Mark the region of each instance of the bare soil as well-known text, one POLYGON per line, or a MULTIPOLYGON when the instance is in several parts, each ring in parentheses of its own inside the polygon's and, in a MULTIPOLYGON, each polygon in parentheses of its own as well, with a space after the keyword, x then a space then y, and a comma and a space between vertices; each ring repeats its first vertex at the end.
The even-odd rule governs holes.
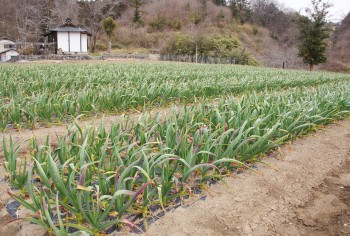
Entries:
POLYGON ((253 172, 246 172, 239 175, 235 178, 229 177, 225 179, 226 184, 217 184, 210 187, 208 191, 208 198, 204 201, 198 201, 186 208, 179 208, 174 211, 170 212, 150 226, 147 235, 216 235, 309 235, 313 236, 332 235, 350 235, 350 121, 346 120, 330 126, 323 130, 300 139, 282 148, 282 156, 275 153, 271 157, 266 157, 263 161, 269 165, 259 164, 259 171, 264 175, 259 175, 253 172))
MULTIPOLYGON (((112 124, 117 122, 125 115, 133 122, 137 122, 141 117, 146 115, 154 119, 158 114, 161 118, 161 120, 165 120, 165 117, 174 116, 174 111, 182 113, 184 104, 178 104, 178 101, 174 101, 174 103, 168 104, 164 107, 154 107, 143 111, 142 108, 131 110, 118 114, 110 115, 98 114, 93 117, 92 116, 82 117, 74 122, 65 124, 54 124, 46 127, 41 124, 35 129, 20 129, 10 128, 2 133, 0 132, 1 139, 0 152, 0 158, 3 157, 3 150, 2 141, 4 137, 8 146, 11 137, 15 144, 20 146, 19 154, 28 154, 28 148, 26 144, 30 138, 35 137, 39 143, 44 143, 48 136, 53 146, 57 143, 57 137, 67 135, 69 128, 73 127, 75 124, 81 127, 87 125, 96 125, 103 123, 106 129, 108 130, 112 124)), ((214 106, 218 104, 219 99, 216 98, 212 99, 205 99, 205 101, 214 106)), ((188 108, 198 105, 204 99, 200 98, 194 103, 189 103, 185 106, 188 108)))
MULTIPOLYGON (((79 119, 72 123, 66 124, 54 124, 47 127, 41 126, 35 129, 22 129, 18 130, 13 128, 8 129, 3 133, 0 132, 1 140, 2 143, 2 138, 4 137, 8 144, 11 137, 15 145, 21 145, 20 153, 25 154, 28 152, 27 145, 24 145, 30 138, 35 137, 40 143, 44 143, 48 136, 54 146, 58 136, 62 136, 68 134, 68 129, 75 125, 74 123, 80 126, 89 125, 94 125, 99 124, 103 122, 108 130, 112 123, 118 122, 124 114, 128 116, 132 121, 136 121, 142 116, 146 114, 151 115, 149 116, 154 117, 158 114, 164 117, 172 112, 173 108, 174 109, 178 107, 175 105, 170 107, 162 108, 164 107, 157 108, 153 108, 149 111, 143 112, 135 110, 123 113, 123 114, 110 115, 106 116, 102 115, 97 115, 94 117, 88 117, 79 119)), ((3 148, 0 144, 0 159, 3 154, 3 148)))
MULTIPOLYGON (((249 171, 236 176, 225 178, 225 183, 221 183, 210 186, 206 192, 207 200, 199 200, 199 196, 193 195, 189 198, 194 203, 186 207, 180 207, 168 213, 150 226, 146 235, 273 235, 350 235, 350 120, 346 120, 329 126, 322 130, 302 138, 282 148, 279 152, 274 152, 262 160, 267 164, 258 164, 258 170, 262 175, 249 171)), ((21 221, 5 225, 11 218, 8 214, 5 206, 11 200, 6 193, 7 184, 0 181, 0 236, 45 235, 45 231, 34 225, 21 221)), ((39 136, 54 135, 60 131, 64 132, 65 127, 34 131, 24 131, 17 135, 16 140, 22 142, 33 134, 39 136)), ((1 180, 5 172, 0 165, 1 180)))

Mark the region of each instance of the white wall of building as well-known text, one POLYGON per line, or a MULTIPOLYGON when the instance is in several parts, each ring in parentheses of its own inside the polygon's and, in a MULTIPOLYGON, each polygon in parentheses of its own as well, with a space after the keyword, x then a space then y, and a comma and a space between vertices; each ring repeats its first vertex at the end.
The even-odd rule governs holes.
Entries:
POLYGON ((69 52, 69 45, 68 32, 57 32, 57 49, 62 49, 63 52, 69 52))
POLYGON ((81 39, 80 37, 81 33, 79 32, 69 32, 70 46, 70 52, 74 52, 73 53, 77 52, 81 52, 81 39))
POLYGON ((3 53, 0 54, 1 58, 0 60, 1 62, 5 62, 11 59, 11 57, 15 56, 19 56, 19 53, 16 51, 10 50, 12 51, 10 51, 3 53))
POLYGON ((80 32, 57 32, 57 49, 61 49, 65 53, 87 53, 88 51, 88 41, 87 34, 83 34, 80 32))
POLYGON ((5 50, 4 44, 5 44, 3 40, 0 40, 0 52, 5 50))
POLYGON ((10 47, 7 46, 6 48, 5 45, 11 45, 11 48, 15 48, 16 45, 15 42, 14 42, 10 40, 0 40, 0 52, 4 51, 9 49, 10 47))
POLYGON ((81 39, 82 51, 83 53, 87 53, 88 51, 88 41, 87 34, 81 34, 81 39))

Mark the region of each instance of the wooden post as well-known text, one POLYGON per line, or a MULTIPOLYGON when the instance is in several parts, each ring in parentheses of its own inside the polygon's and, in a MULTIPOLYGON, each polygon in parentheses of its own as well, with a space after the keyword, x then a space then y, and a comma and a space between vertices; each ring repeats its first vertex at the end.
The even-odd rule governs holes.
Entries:
POLYGON ((196 42, 196 63, 198 63, 198 44, 196 42))

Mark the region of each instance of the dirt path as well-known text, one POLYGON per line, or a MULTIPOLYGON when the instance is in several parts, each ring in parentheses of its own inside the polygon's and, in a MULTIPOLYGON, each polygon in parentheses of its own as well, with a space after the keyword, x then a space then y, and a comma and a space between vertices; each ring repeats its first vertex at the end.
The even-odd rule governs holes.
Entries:
POLYGON ((226 182, 230 189, 222 183, 210 187, 208 198, 204 201, 198 201, 186 208, 180 208, 168 213, 149 227, 148 235, 216 235, 341 235, 350 235, 350 120, 345 120, 336 125, 329 126, 324 130, 303 138, 282 149, 283 157, 268 158, 264 160, 276 169, 270 168, 262 164, 258 165, 263 176, 250 172, 238 175, 237 178, 226 178, 226 182))
MULTIPOLYGON (((66 135, 68 131, 68 128, 73 126, 75 122, 71 122, 73 123, 58 125, 53 125, 50 127, 41 127, 32 130, 28 129, 22 129, 18 131, 15 129, 9 129, 4 133, 0 133, 1 140, 0 149, 0 158, 3 154, 2 140, 4 136, 7 144, 11 137, 16 144, 21 146, 20 152, 26 153, 27 149, 27 145, 21 145, 28 141, 31 137, 35 137, 40 143, 44 143, 48 135, 50 138, 51 142, 55 142, 58 136, 66 135)), ((76 121, 79 126, 88 125, 99 124, 103 121, 107 130, 110 128, 111 124, 116 122, 120 119, 123 114, 126 114, 132 121, 136 121, 142 116, 146 114, 150 115, 151 117, 155 117, 159 113, 162 117, 166 117, 166 114, 170 114, 175 108, 180 108, 179 106, 173 105, 174 106, 163 108, 154 108, 148 111, 144 112, 138 112, 134 111, 116 115, 90 117, 76 121)))
MULTIPOLYGON (((131 121, 136 122, 144 115, 148 115, 153 118, 159 114, 161 116, 161 120, 165 120, 168 116, 174 116, 174 111, 183 112, 184 104, 171 104, 165 107, 151 108, 145 111, 141 111, 133 110, 114 115, 97 115, 94 117, 84 117, 74 122, 60 125, 53 125, 49 127, 45 127, 41 126, 38 128, 32 130, 26 129, 17 130, 13 128, 7 130, 6 132, 0 133, 1 140, 0 141, 0 158, 3 157, 3 148, 2 141, 4 137, 9 144, 10 136, 15 144, 20 146, 19 153, 26 154, 28 150, 26 143, 30 138, 35 137, 40 143, 44 143, 47 137, 49 136, 52 143, 56 143, 57 137, 65 135, 68 133, 68 129, 74 125, 75 122, 79 126, 90 125, 94 125, 99 124, 103 122, 107 130, 109 129, 112 123, 118 122, 123 115, 126 115, 131 121)), ((189 103, 185 106, 188 108, 199 105, 203 102, 216 106, 221 98, 206 99, 198 98, 198 100, 192 103, 189 103)), ((1 159, 0 162, 1 165, 1 159)))

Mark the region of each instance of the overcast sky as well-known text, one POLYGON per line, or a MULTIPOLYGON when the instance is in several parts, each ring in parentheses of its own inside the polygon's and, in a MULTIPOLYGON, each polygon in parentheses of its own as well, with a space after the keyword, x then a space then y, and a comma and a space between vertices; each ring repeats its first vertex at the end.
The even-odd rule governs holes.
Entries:
MULTIPOLYGON (((343 19, 350 11, 350 0, 329 0, 329 2, 333 4, 333 6, 330 10, 330 14, 329 19, 333 21, 339 21, 343 19)), ((298 11, 305 8, 306 7, 311 5, 311 0, 277 0, 281 3, 286 7, 296 9, 294 10, 298 11)))

